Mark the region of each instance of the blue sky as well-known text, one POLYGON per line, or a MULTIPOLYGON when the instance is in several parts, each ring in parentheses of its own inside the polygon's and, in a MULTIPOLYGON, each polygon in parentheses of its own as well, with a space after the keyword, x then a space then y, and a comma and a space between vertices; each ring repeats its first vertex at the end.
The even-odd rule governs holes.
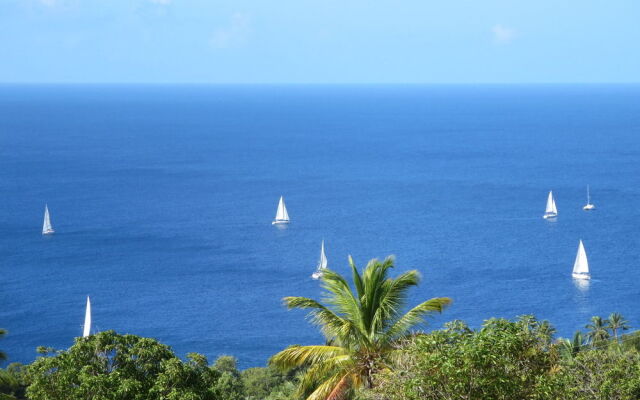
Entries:
POLYGON ((451 0, 443 1, 421 0, 228 0, 0 0, 0 82, 141 82, 174 83, 188 82, 233 83, 473 83, 640 82, 640 0, 535 0, 451 0))

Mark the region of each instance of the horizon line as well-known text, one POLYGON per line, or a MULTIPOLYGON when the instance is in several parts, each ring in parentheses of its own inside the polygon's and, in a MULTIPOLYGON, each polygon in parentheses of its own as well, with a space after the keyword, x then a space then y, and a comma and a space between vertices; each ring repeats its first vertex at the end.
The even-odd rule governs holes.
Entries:
POLYGON ((88 85, 99 86, 107 86, 111 85, 116 86, 134 85, 145 86, 522 86, 583 85, 587 86, 604 85, 615 85, 619 86, 628 85, 639 85, 640 81, 618 82, 608 82, 604 81, 600 82, 542 82, 210 82, 186 81, 182 82, 134 81, 130 82, 124 81, 96 81, 76 82, 56 81, 30 82, 26 81, 10 82, 4 82, 0 81, 0 86, 36 86, 40 85, 79 86, 88 85))

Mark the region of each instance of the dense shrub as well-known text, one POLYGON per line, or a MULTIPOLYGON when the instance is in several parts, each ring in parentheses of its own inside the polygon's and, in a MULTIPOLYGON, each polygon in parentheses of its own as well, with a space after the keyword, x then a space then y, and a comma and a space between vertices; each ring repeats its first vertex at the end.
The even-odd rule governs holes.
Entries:
POLYGON ((450 324, 447 329, 415 337, 398 352, 396 364, 393 369, 379 375, 378 386, 368 397, 394 400, 441 399, 523 399, 531 397, 537 385, 538 376, 550 373, 557 360, 557 354, 550 345, 549 337, 540 331, 540 324, 529 318, 515 322, 499 319, 488 320, 479 331, 473 332, 461 323, 450 324))
POLYGON ((515 322, 499 319, 488 320, 479 331, 472 331, 460 322, 449 324, 447 329, 417 336, 400 347, 395 363, 377 376, 376 386, 373 390, 361 393, 362 398, 383 400, 516 399, 548 400, 565 399, 590 400, 625 400, 640 399, 640 355, 636 349, 637 335, 623 336, 620 344, 616 338, 604 343, 603 338, 593 342, 551 341, 552 328, 545 322, 541 323, 526 315, 515 322))
MULTIPOLYGON (((490 319, 478 330, 473 330, 461 321, 449 322, 442 330, 405 336, 395 342, 389 351, 387 361, 372 377, 373 384, 360 390, 341 393, 339 399, 378 400, 451 400, 494 399, 547 400, 566 399, 589 400, 625 400, 640 399, 640 334, 636 332, 618 336, 613 328, 621 329, 622 324, 594 318, 588 326, 592 334, 579 332, 571 339, 552 340, 554 330, 547 321, 540 322, 531 316, 524 316, 516 320, 490 319)), ((45 354, 29 366, 14 364, 0 371, 0 400, 85 400, 303 400, 297 387, 313 366, 306 365, 285 373, 272 367, 238 370, 236 359, 230 356, 221 356, 211 366, 203 355, 189 353, 187 361, 181 360, 166 346, 153 339, 118 334, 111 331, 79 339, 66 351, 40 350, 45 354)))
POLYGON ((0 369, 0 400, 17 400, 26 399, 27 379, 24 366, 18 363, 14 363, 9 365, 6 369, 0 369))
POLYGON ((241 375, 245 392, 246 400, 282 400, 293 399, 293 394, 296 388, 295 372, 286 374, 273 367, 267 367, 265 368, 252 368, 242 371, 241 375))
POLYGON ((640 355, 636 352, 623 352, 612 350, 588 350, 578 353, 572 360, 565 360, 559 365, 556 373, 542 377, 541 381, 547 389, 546 393, 541 391, 536 398, 541 399, 611 400, 623 400, 640 399, 640 355))
POLYGON ((112 331, 107 331, 85 338, 78 338, 73 346, 67 350, 54 352, 46 351, 50 356, 40 357, 28 367, 28 373, 31 383, 27 390, 28 397, 32 400, 82 400, 86 399, 123 400, 179 400, 199 400, 240 399, 240 396, 225 397, 219 393, 228 394, 228 385, 220 388, 224 374, 214 368, 209 367, 204 356, 193 354, 189 355, 189 361, 183 362, 166 346, 153 339, 143 338, 132 335, 119 335, 112 331))

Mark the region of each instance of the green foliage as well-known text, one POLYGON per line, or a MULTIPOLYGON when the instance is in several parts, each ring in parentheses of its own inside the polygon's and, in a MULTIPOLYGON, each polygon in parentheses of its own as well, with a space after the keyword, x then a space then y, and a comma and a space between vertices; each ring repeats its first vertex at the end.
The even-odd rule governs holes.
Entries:
POLYGON ((268 400, 297 400, 300 398, 296 395, 297 391, 298 381, 288 381, 272 390, 268 396, 263 399, 268 400))
POLYGON ((563 358, 567 359, 571 359, 577 355, 581 351, 586 350, 589 344, 587 339, 581 331, 576 331, 572 339, 561 339, 558 341, 559 351, 563 358))
POLYGON ((237 360, 235 357, 227 355, 223 355, 218 357, 213 366, 217 370, 221 373, 228 373, 234 375, 238 375, 239 377, 239 372, 237 368, 237 360))
POLYGON ((408 329, 421 323, 428 313, 442 310, 451 300, 444 298, 431 299, 402 314, 406 291, 420 280, 414 270, 394 278, 387 277, 387 270, 394 266, 390 258, 381 263, 373 259, 360 275, 351 260, 355 291, 338 273, 327 271, 321 280, 325 289, 324 304, 307 298, 293 297, 284 299, 289 307, 311 309, 310 317, 326 335, 327 344, 315 346, 292 346, 272 357, 270 366, 239 371, 235 357, 221 355, 211 367, 203 355, 192 353, 183 362, 166 346, 152 339, 106 332, 77 340, 67 351, 38 348, 42 356, 29 366, 14 364, 0 371, 0 400, 207 400, 301 400, 304 396, 311 400, 454 400, 491 399, 548 400, 565 399, 588 400, 640 400, 640 331, 618 335, 630 327, 622 315, 613 312, 607 319, 593 317, 586 333, 576 332, 572 339, 553 340, 555 330, 548 321, 539 321, 527 314, 514 320, 490 319, 478 330, 472 330, 461 320, 450 321, 443 329, 429 333, 413 333, 408 329))
POLYGON ((523 399, 531 397, 536 389, 538 377, 550 373, 558 357, 549 339, 549 328, 546 323, 540 323, 530 316, 524 316, 514 323, 500 318, 488 320, 479 331, 474 332, 461 324, 428 334, 417 336, 407 344, 396 360, 395 369, 378 374, 378 386, 366 397, 394 400, 431 399, 523 399))
MULTIPOLYGON (((0 351, 0 361, 3 361, 7 359, 7 354, 1 350, 0 351)), ((3 329, 0 328, 0 339, 1 339, 6 335, 7 331, 3 329)))
POLYGON ((571 360, 560 365, 556 373, 542 376, 540 380, 548 390, 548 392, 539 394, 536 399, 614 400, 630 400, 640 398, 640 354, 633 352, 622 352, 595 349, 580 352, 571 360))
MULTIPOLYGON (((376 377, 376 386, 371 390, 360 394, 366 400, 505 399, 553 400, 560 399, 597 400, 640 400, 640 333, 621 336, 620 341, 609 338, 607 329, 613 329, 608 321, 594 316, 588 326, 591 334, 576 333, 572 339, 560 339, 552 344, 552 328, 546 321, 538 322, 531 316, 520 316, 516 322, 494 319, 486 321, 480 331, 472 331, 459 320, 446 324, 445 329, 416 337, 406 342, 396 358, 394 369, 379 372, 376 377)), ((615 324, 620 331, 626 322, 621 316, 612 319, 625 322, 615 324)))
POLYGON ((218 358, 214 364, 213 369, 217 371, 220 375, 220 376, 214 388, 214 390, 217 399, 224 400, 240 400, 244 399, 244 389, 240 373, 237 369, 237 361, 234 357, 223 355, 218 358))
POLYGON ((265 368, 252 368, 242 371, 241 376, 245 392, 246 400, 261 400, 269 398, 276 399, 287 399, 292 394, 291 387, 295 388, 293 378, 290 374, 286 374, 273 367, 265 368))
POLYGON ((611 313, 607 320, 607 328, 611 330, 615 339, 618 340, 618 332, 627 330, 630 328, 629 324, 620 313, 614 313, 611 313))
POLYGON ((0 369, 0 400, 11 400, 18 399, 16 400, 26 399, 27 377, 26 379, 25 369, 20 363, 14 363, 9 365, 6 369, 0 369))
POLYGON ((622 336, 621 336, 620 340, 623 351, 631 351, 640 352, 640 331, 636 331, 622 336))
POLYGON ((345 278, 333 271, 327 269, 320 280, 325 291, 323 300, 325 304, 305 297, 288 297, 283 300, 289 308, 308 309, 311 321, 320 327, 327 340, 327 344, 314 346, 291 346, 272 357, 269 363, 284 370, 302 367, 308 367, 300 380, 298 396, 314 400, 329 400, 349 397, 359 388, 372 386, 374 373, 388 368, 397 344, 409 336, 411 328, 424 323, 424 318, 433 312, 440 312, 452 301, 448 298, 436 298, 423 302, 403 314, 408 290, 419 283, 420 277, 417 271, 408 271, 394 278, 388 276, 389 270, 394 267, 393 258, 389 257, 385 261, 371 260, 360 275, 351 257, 349 259, 353 277, 354 292, 345 278))
POLYGON ((183 362, 166 346, 152 339, 138 337, 133 335, 119 335, 112 331, 108 331, 85 338, 78 338, 73 346, 65 351, 58 351, 48 356, 40 357, 28 367, 28 375, 31 383, 26 392, 30 400, 59 400, 92 399, 99 400, 215 400, 225 398, 219 396, 220 372, 208 366, 206 358, 195 354, 190 355, 188 363, 183 362))
POLYGON ((610 336, 608 329, 609 321, 605 320, 598 316, 593 316, 591 319, 591 323, 585 326, 588 330, 587 337, 592 345, 596 347, 602 347, 607 345, 607 342, 610 336))

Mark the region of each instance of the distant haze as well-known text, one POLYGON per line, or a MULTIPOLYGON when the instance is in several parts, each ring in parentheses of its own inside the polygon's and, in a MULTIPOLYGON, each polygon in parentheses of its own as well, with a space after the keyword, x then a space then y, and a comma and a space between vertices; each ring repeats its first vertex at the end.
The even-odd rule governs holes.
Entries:
POLYGON ((499 0, 471 1, 429 1, 421 0, 387 1, 287 0, 271 1, 249 0, 2 0, 0 4, 0 83, 111 83, 469 83, 640 82, 640 2, 636 0, 605 2, 539 0, 526 2, 499 0))

